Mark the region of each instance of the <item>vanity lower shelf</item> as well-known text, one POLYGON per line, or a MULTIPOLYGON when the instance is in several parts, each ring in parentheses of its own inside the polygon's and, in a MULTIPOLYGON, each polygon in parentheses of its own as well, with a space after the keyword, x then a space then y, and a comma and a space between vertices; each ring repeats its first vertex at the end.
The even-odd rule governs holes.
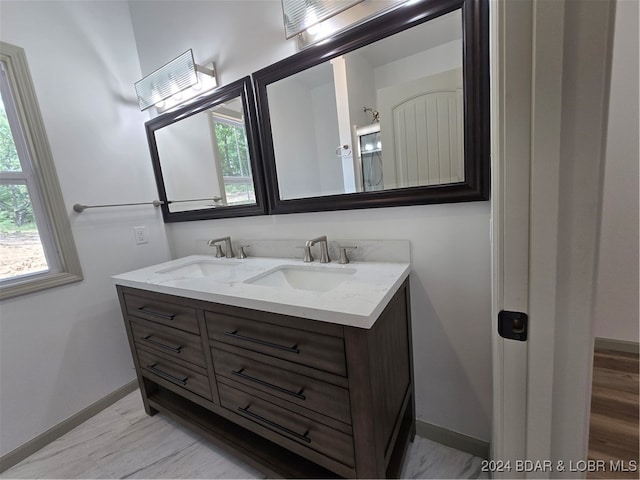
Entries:
POLYGON ((398 476, 408 444, 415 434, 415 417, 408 279, 394 295, 371 329, 365 329, 236 307, 117 285, 118 292, 145 409, 149 415, 161 412, 192 428, 271 477, 312 478, 388 478, 398 476))
POLYGON ((151 407, 193 430, 204 437, 209 441, 272 478, 340 478, 338 475, 268 440, 205 408, 193 403, 170 391, 159 386, 148 399, 151 407))

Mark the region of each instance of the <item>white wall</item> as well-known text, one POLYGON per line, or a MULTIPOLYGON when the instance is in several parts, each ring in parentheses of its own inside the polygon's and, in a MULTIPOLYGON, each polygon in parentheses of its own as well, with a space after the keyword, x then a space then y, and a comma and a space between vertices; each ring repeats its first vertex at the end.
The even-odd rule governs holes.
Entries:
POLYGON ((594 333, 596 337, 639 342, 638 306, 639 279, 638 198, 639 159, 640 155, 638 142, 639 122, 639 22, 639 3, 632 1, 618 1, 616 11, 607 142, 605 163, 598 271, 595 302, 595 322, 594 333))
POLYGON ((302 198, 307 191, 317 192, 321 190, 316 151, 316 137, 312 127, 314 122, 312 97, 309 88, 295 79, 284 79, 268 87, 268 95, 276 100, 270 110, 277 167, 283 172, 278 179, 280 194, 282 198, 302 198))
POLYGON ((168 247, 160 212, 149 206, 139 208, 88 210, 79 216, 71 211, 73 203, 92 204, 151 200, 157 196, 143 126, 146 116, 138 110, 133 85, 141 76, 127 5, 120 2, 26 2, 3 0, 0 4, 0 39, 24 48, 47 132, 84 274, 82 282, 4 301, 1 305, 0 346, 0 454, 7 453, 134 379, 135 375, 115 290, 109 275, 168 260, 168 247), (135 246, 132 226, 147 225, 149 244, 135 246))
POLYGON ((340 161, 335 151, 339 144, 336 103, 333 81, 317 85, 310 85, 302 78, 287 78, 274 83, 268 87, 268 95, 273 100, 270 106, 270 113, 277 167, 281 173, 278 177, 279 190, 282 198, 290 199, 344 192, 340 161))
MULTIPOLYGON (((368 125, 373 123, 372 113, 363 111, 365 106, 377 111, 376 91, 374 81, 374 70, 364 57, 356 51, 345 54, 346 76, 346 83, 348 87, 349 113, 351 124, 360 127, 368 125)), ((355 140, 352 145, 357 145, 355 140)))
MULTIPOLYGON (((173 255, 177 257, 195 252, 197 240, 228 234, 237 238, 290 238, 304 240, 319 234, 327 234, 329 238, 406 239, 411 240, 413 269, 411 278, 417 412, 419 419, 487 441, 490 437, 491 393, 489 203, 483 202, 446 205, 420 206, 216 220, 170 224, 167 228, 173 255)), ((206 2, 131 2, 130 7, 142 70, 149 72, 188 48, 193 48, 197 61, 215 60, 223 83, 229 83, 295 52, 295 40, 285 41, 279 0, 206 2)))
POLYGON ((405 83, 438 73, 457 68, 462 66, 462 40, 455 40, 413 55, 408 56, 393 62, 390 62, 374 69, 375 87, 377 90, 400 83, 405 83))
MULTIPOLYGON (((216 164, 216 153, 214 153, 214 142, 208 112, 203 112, 183 119, 179 122, 169 125, 157 130, 155 135, 168 200, 187 200, 209 198, 221 195, 216 164)), ((202 202, 198 202, 194 205, 189 203, 180 203, 172 205, 171 211, 182 211, 188 204, 195 208, 203 208, 202 202)), ((203 204, 211 204, 211 200, 203 204)))
POLYGON ((227 0, 205 1, 192 0, 160 1, 147 1, 133 0, 128 2, 132 17, 138 52, 143 52, 140 63, 143 74, 147 75, 189 48, 193 49, 195 62, 202 65, 212 61, 216 63, 218 79, 221 84, 228 84, 296 52, 295 40, 284 41, 282 10, 280 0, 227 0))
POLYGON ((313 115, 313 129, 315 133, 315 146, 316 152, 314 158, 317 165, 317 173, 320 185, 317 195, 326 194, 344 193, 344 186, 342 172, 342 163, 340 158, 335 152, 340 143, 337 120, 337 110, 335 90, 333 81, 311 89, 312 111, 308 113, 313 115))

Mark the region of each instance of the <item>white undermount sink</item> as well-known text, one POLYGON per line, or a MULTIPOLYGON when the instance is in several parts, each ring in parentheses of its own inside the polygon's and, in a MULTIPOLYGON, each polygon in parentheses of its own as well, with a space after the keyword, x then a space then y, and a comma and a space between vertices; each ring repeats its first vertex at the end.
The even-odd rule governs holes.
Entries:
POLYGON ((213 261, 201 260, 195 261, 157 271, 158 274, 165 274, 175 278, 198 278, 211 276, 228 270, 237 264, 231 263, 221 263, 213 261))
POLYGON ((319 267, 292 265, 282 265, 247 280, 244 283, 271 287, 288 288, 311 291, 324 292, 332 290, 350 278, 357 270, 353 268, 319 267))

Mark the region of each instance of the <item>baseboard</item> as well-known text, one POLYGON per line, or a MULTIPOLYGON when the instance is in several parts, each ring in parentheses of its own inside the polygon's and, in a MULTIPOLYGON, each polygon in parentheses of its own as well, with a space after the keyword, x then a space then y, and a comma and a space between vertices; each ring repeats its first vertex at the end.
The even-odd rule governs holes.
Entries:
POLYGON ((0 457, 0 474, 39 450, 87 420, 135 390, 138 386, 137 380, 134 380, 125 385, 63 421, 10 452, 0 457))
POLYGON ((490 443, 453 431, 420 420, 416 420, 416 434, 420 436, 436 442, 479 457, 485 459, 489 459, 490 443))
POLYGON ((628 353, 640 354, 640 344, 636 342, 622 340, 601 338, 595 337, 595 350, 611 350, 628 353))
MULTIPOLYGON (((108 407, 138 388, 138 381, 134 380, 125 385, 29 441, 10 452, 0 457, 0 474, 47 445, 108 407)), ((416 420, 416 434, 420 436, 436 442, 485 459, 489 459, 490 443, 419 420, 416 420)))

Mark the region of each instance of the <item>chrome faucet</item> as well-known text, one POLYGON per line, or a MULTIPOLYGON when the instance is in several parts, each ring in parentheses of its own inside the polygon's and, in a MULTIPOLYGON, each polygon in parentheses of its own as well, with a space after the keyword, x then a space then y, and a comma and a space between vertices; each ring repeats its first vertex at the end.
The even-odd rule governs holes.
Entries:
POLYGON ((220 257, 222 252, 219 245, 215 245, 220 242, 224 241, 226 249, 224 254, 226 258, 233 258, 235 257, 232 246, 231 242, 231 238, 229 236, 216 239, 212 239, 207 242, 207 245, 211 247, 216 246, 217 250, 216 253, 216 257, 220 257))
POLYGON ((328 249, 328 242, 326 236, 321 236, 314 239, 305 242, 305 257, 304 261, 309 262, 313 261, 310 251, 310 247, 314 246, 316 243, 320 243, 321 255, 320 259, 320 263, 329 263, 331 260, 329 256, 328 249))

